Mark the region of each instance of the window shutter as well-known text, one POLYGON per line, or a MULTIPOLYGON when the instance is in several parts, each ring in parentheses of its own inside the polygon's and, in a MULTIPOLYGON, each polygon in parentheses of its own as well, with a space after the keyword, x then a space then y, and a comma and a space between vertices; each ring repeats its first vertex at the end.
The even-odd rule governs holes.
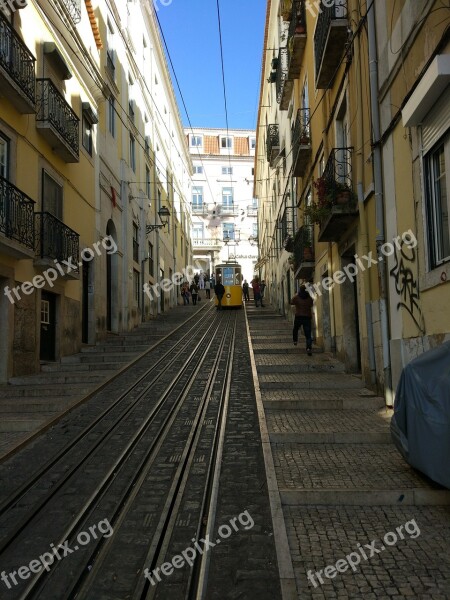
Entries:
POLYGON ((433 108, 429 115, 424 120, 422 126, 422 139, 423 153, 426 154, 445 134, 450 127, 450 88, 447 88, 433 108))

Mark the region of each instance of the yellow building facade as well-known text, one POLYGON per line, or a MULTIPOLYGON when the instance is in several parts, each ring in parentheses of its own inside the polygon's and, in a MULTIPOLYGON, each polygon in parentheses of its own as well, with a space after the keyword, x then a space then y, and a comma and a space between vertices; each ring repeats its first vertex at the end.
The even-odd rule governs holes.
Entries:
MULTIPOLYGON (((412 280, 405 261, 423 252, 424 236, 419 225, 425 222, 416 209, 422 195, 418 163, 413 177, 414 145, 402 123, 400 107, 408 104, 400 57, 386 56, 392 41, 386 35, 386 18, 392 18, 385 2, 357 2, 352 0, 316 3, 277 0, 268 2, 258 125, 255 195, 259 200, 260 275, 268 281, 271 301, 291 319, 289 300, 301 283, 309 284, 315 299, 314 315, 316 344, 335 353, 345 364, 349 372, 360 373, 367 386, 384 393, 389 405, 402 367, 414 354, 445 338, 450 328, 443 295, 431 286, 420 302, 421 316, 408 314, 418 310, 419 274, 412 280), (432 337, 418 331, 416 321, 429 324, 432 337), (385 68, 395 64, 396 72, 385 68), (433 296, 434 304, 424 302, 433 296)), ((392 27, 396 28, 396 37, 410 35, 402 50, 409 47, 411 75, 421 69, 436 49, 443 46, 444 22, 437 31, 433 3, 419 2, 408 18, 409 4, 393 16, 392 27), (432 30, 435 46, 424 44, 432 30), (409 22, 411 30, 408 35, 404 22, 409 22), (422 56, 425 46, 430 56, 422 56)), ((448 115, 439 116, 443 131, 448 130, 448 115)))

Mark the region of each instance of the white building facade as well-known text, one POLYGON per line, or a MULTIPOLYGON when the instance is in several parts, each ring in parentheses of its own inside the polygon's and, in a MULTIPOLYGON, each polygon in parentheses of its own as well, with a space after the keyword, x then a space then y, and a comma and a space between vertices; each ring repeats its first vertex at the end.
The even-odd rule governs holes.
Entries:
POLYGON ((243 278, 250 281, 253 277, 258 259, 257 236, 257 205, 253 195, 256 132, 252 130, 231 130, 194 128, 185 131, 194 168, 191 193, 192 217, 192 239, 194 262, 197 268, 205 273, 213 273, 215 265, 229 261, 235 261, 242 265, 243 278))

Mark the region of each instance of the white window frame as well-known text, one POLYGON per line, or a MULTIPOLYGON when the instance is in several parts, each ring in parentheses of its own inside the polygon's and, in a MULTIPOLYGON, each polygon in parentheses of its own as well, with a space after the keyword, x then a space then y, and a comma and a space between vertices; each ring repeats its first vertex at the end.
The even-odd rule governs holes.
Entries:
POLYGON ((227 166, 222 166, 222 175, 233 175, 233 167, 227 166))
POLYGON ((233 137, 231 136, 227 136, 221 135, 220 138, 220 149, 223 150, 232 150, 233 148, 233 137), (225 146, 224 144, 225 141, 225 146))
POLYGON ((203 187, 201 186, 194 186, 192 190, 192 207, 193 211, 195 210, 200 211, 198 210, 203 210, 204 202, 203 187))
POLYGON ((194 165, 194 174, 202 174, 204 173, 203 166, 199 165, 194 165))
POLYGON ((450 135, 448 132, 423 158, 423 163, 425 182, 425 210, 427 219, 428 237, 428 253, 430 270, 437 268, 443 264, 450 262, 450 223, 449 219, 450 215, 450 135), (438 175, 436 171, 436 163, 433 159, 443 148, 445 173, 440 173, 440 181, 438 185, 437 181, 438 175), (447 225, 442 220, 442 211, 439 206, 443 198, 446 203, 447 213, 447 225), (437 187, 442 181, 442 175, 444 175, 445 189, 444 199, 442 195, 442 189, 439 198, 438 195, 437 187), (445 233, 447 237, 448 254, 444 257, 444 241, 445 233))
POLYGON ((223 187, 222 190, 222 207, 227 209, 234 208, 234 189, 231 187, 223 187))
POLYGON ((233 223, 223 223, 222 226, 222 231, 224 240, 226 238, 225 233, 228 232, 229 236, 228 236, 230 240, 234 240, 235 238, 235 224, 233 223))
POLYGON ((203 137, 202 135, 192 134, 191 136, 190 145, 191 147, 196 148, 202 148, 203 146, 203 137))
POLYGON ((9 173, 9 162, 10 144, 10 140, 4 135, 0 132, 0 143, 3 150, 0 154, 0 174, 6 179, 8 179, 9 173))

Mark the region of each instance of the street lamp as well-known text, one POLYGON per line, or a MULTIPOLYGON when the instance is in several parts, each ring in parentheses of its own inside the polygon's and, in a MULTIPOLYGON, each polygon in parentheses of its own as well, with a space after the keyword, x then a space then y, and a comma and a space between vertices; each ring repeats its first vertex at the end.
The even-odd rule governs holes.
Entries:
POLYGON ((147 225, 146 226, 146 233, 148 234, 155 230, 157 230, 166 227, 166 225, 168 225, 171 214, 168 208, 164 206, 161 206, 158 212, 159 217, 161 221, 161 224, 147 225), (162 220, 165 219, 167 220, 162 220))

